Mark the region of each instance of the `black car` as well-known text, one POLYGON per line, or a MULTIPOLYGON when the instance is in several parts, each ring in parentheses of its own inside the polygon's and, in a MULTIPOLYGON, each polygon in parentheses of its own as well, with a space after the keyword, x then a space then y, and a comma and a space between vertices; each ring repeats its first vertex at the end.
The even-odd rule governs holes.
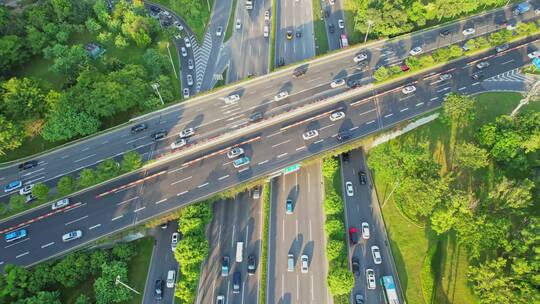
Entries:
POLYGON ((325 10, 324 13, 324 17, 327 18, 329 17, 330 13, 330 11, 329 10, 325 10))
POLYGON ((346 140, 350 139, 351 136, 349 132, 347 131, 342 131, 337 134, 336 139, 340 142, 346 141, 346 140))
POLYGON ((297 78, 302 76, 306 74, 306 69, 300 68, 298 68, 294 70, 293 74, 293 78, 297 78))
POLYGON ((160 279, 155 281, 155 287, 154 296, 156 300, 161 300, 163 295, 163 291, 164 281, 160 279))
POLYGON ((359 259, 357 257, 353 257, 351 261, 352 267, 352 272, 356 275, 354 276, 359 276, 360 274, 360 268, 359 259))
POLYGON ((368 67, 369 66, 369 62, 367 60, 363 60, 363 61, 358 62, 356 66, 357 71, 358 70, 362 70, 361 71, 368 67))
POLYGON ((257 112, 253 113, 250 117, 250 121, 252 122, 256 122, 262 120, 263 117, 261 112, 257 112))
POLYGON ((332 24, 330 25, 329 26, 329 31, 330 33, 334 33, 335 29, 334 25, 332 24))
POLYGON ((254 255, 249 255, 248 258, 248 264, 247 269, 248 275, 253 275, 256 271, 256 260, 254 255))
POLYGON ((167 135, 168 134, 167 131, 163 130, 159 130, 161 131, 154 132, 152 135, 153 140, 156 141, 164 139, 167 135))
POLYGON ((147 124, 143 123, 136 125, 131 128, 131 133, 138 133, 143 131, 147 129, 148 128, 147 124))
POLYGON ((356 294, 355 297, 355 304, 364 304, 364 298, 362 294, 356 294))
POLYGON ((346 152, 342 154, 342 158, 344 162, 349 162, 350 158, 350 156, 349 152, 346 152))
POLYGON ((285 65, 284 58, 280 58, 278 63, 278 67, 284 66, 285 65))
POLYGON ((362 185, 365 185, 367 182, 367 176, 365 172, 363 171, 359 171, 358 176, 359 176, 359 180, 362 185))
POLYGON ((297 31, 296 32, 296 36, 297 38, 301 38, 302 34, 303 33, 299 30, 297 31))
POLYGON ((347 81, 347 86, 350 88, 355 88, 360 86, 361 84, 360 80, 351 80, 347 81))
POLYGON ((35 160, 31 160, 23 163, 18 166, 19 170, 26 170, 37 166, 38 164, 39 163, 35 160))
POLYGON ((445 37, 451 34, 450 30, 444 30, 439 33, 439 34, 441 37, 445 37))

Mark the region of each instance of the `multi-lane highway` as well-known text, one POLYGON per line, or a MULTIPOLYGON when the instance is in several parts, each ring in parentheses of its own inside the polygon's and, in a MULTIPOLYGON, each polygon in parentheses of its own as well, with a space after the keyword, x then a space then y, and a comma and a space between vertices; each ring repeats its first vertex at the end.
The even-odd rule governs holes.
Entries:
POLYGON ((345 34, 346 36, 345 20, 343 8, 343 0, 312 0, 315 1, 320 1, 326 27, 326 34, 327 32, 329 50, 333 50, 341 48, 340 41, 340 35, 345 34))
MULTIPOLYGON (((4 186, 11 181, 20 179, 26 184, 40 182, 53 186, 60 177, 66 174, 75 174, 85 167, 94 166, 108 157, 119 157, 127 151, 134 150, 143 153, 146 159, 157 157, 170 151, 169 145, 176 137, 179 131, 187 127, 195 127, 196 135, 190 139, 190 144, 203 141, 227 132, 234 131, 250 123, 249 116, 258 111, 266 118, 285 112, 294 107, 340 93, 344 88, 329 90, 329 84, 333 79, 347 77, 360 79, 364 85, 372 82, 372 69, 361 71, 356 70, 352 58, 361 48, 354 47, 327 57, 317 59, 308 64, 307 72, 303 77, 295 79, 291 77, 293 68, 286 69, 227 88, 200 97, 190 102, 173 106, 137 120, 148 124, 147 131, 136 134, 130 134, 130 126, 120 127, 112 131, 77 142, 43 155, 35 157, 41 165, 28 172, 19 172, 16 164, 5 167, 0 171, 0 184, 4 186), (224 102, 222 98, 232 93, 238 93, 241 97, 242 109, 233 111, 224 102), (163 129, 170 131, 168 139, 155 144, 150 137, 151 133, 163 129), (287 91, 290 98, 277 102, 273 101, 274 95, 282 91, 287 91)), ((370 68, 383 64, 399 64, 413 46, 421 43, 425 52, 436 48, 467 39, 460 30, 474 23, 477 35, 481 35, 496 29, 499 21, 510 16, 509 10, 499 10, 492 13, 481 15, 436 29, 424 31, 388 41, 375 42, 364 49, 369 55, 370 68), (453 33, 445 37, 440 37, 438 32, 448 29, 453 33)), ((518 18, 530 19, 535 17, 532 11, 518 18)), ((1 201, 7 201, 7 194, 0 194, 1 201)), ((293 2, 297 5, 304 2, 293 2)))
MULTIPOLYGON (((295 112, 282 116, 283 122, 270 121, 251 126, 255 129, 246 134, 207 148, 193 154, 181 156, 164 163, 159 163, 146 170, 130 174, 80 194, 72 198, 73 204, 67 209, 51 212, 48 205, 0 223, 1 234, 19 227, 26 227, 30 233, 27 238, 9 244, 5 243, 0 251, 0 266, 10 263, 30 265, 80 246, 101 237, 138 224, 143 221, 184 205, 201 199, 238 183, 272 173, 278 169, 297 162, 316 153, 330 149, 338 145, 336 134, 340 131, 348 130, 351 136, 358 138, 394 125, 440 106, 445 95, 452 91, 464 94, 474 94, 485 90, 482 81, 472 81, 470 75, 477 72, 474 64, 480 60, 488 60, 492 65, 484 71, 485 79, 514 69, 530 62, 527 53, 531 47, 538 48, 538 41, 528 44, 521 44, 519 48, 512 47, 508 52, 496 54, 492 52, 456 61, 435 71, 442 72, 452 71, 453 79, 440 81, 434 72, 382 86, 375 91, 370 90, 348 91, 349 96, 338 102, 318 103, 316 109, 303 108, 302 112, 295 112), (235 169, 225 155, 226 149, 239 144, 245 148, 251 164, 235 169), (83 239, 63 244, 60 236, 64 233, 76 229, 83 230, 83 239), (328 118, 329 114, 339 108, 346 113, 345 119, 333 122, 328 118), (302 133, 314 129, 318 130, 318 137, 307 141, 302 139, 302 133), (402 86, 413 83, 418 90, 410 94, 402 94, 402 86)), ((539 37, 530 37, 531 42, 539 37)))
MULTIPOLYGON (((349 157, 341 157, 341 166, 342 184, 344 188, 342 191, 345 203, 346 223, 346 229, 349 234, 350 228, 357 229, 358 241, 357 245, 352 243, 350 236, 347 237, 348 241, 348 246, 349 266, 351 267, 351 260, 353 257, 358 258, 360 267, 359 275, 355 277, 355 284, 351 294, 351 304, 358 293, 363 296, 366 304, 376 304, 384 302, 381 287, 379 283, 382 276, 390 275, 394 277, 396 284, 399 283, 396 269, 390 251, 389 243, 387 238, 380 208, 376 200, 374 200, 374 190, 362 151, 357 149, 349 152, 349 157), (376 289, 368 289, 366 278, 366 269, 371 269, 375 271, 376 285, 376 289), (382 264, 375 264, 371 249, 372 245, 379 248, 382 258, 382 264), (369 238, 365 239, 362 235, 362 223, 368 223, 369 238), (348 197, 345 187, 347 182, 352 183, 353 189, 353 195, 348 197), (360 173, 365 173, 365 181, 360 179, 360 173)), ((403 299, 400 297, 401 303, 404 303, 403 299)), ((402 289, 398 285, 398 290, 402 289)))
POLYGON ((260 224, 262 219, 261 198, 253 199, 251 193, 243 192, 233 199, 214 202, 214 216, 206 234, 210 245, 210 253, 202 268, 197 298, 197 303, 215 303, 218 296, 224 296, 226 303, 232 304, 251 303, 259 303, 258 299, 260 286, 260 269, 259 271, 262 233, 260 224), (233 292, 233 275, 236 271, 241 273, 241 286, 238 294, 233 292), (248 272, 248 258, 251 254, 255 259, 255 271, 250 274, 248 272), (228 275, 222 276, 222 263, 225 256, 229 257, 228 275), (242 242, 242 262, 236 262, 237 246, 238 242, 242 242))
POLYGON ((317 162, 290 174, 275 178, 272 182, 272 188, 270 207, 269 247, 267 303, 271 304, 286 303, 332 303, 326 284, 327 264, 325 253, 326 246, 324 233, 323 196, 322 170, 321 163, 317 162), (302 270, 302 255, 307 255, 307 270, 302 270), (291 207, 287 208, 286 204, 287 200, 291 200, 291 207), (289 263, 289 255, 292 255, 292 269, 289 263))

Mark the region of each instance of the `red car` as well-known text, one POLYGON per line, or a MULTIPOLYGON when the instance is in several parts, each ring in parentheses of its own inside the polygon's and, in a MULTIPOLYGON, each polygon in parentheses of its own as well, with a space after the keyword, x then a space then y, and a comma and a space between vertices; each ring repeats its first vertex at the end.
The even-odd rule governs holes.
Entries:
POLYGON ((353 245, 354 244, 358 243, 359 238, 358 234, 358 230, 354 227, 350 227, 349 229, 349 233, 350 241, 353 245))
POLYGON ((406 63, 403 63, 400 67, 401 71, 405 72, 409 70, 410 69, 406 63))

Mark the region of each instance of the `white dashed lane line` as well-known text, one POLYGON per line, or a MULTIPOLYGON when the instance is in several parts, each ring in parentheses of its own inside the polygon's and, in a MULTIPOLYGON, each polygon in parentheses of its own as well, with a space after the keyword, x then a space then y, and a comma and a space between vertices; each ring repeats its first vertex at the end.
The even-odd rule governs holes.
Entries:
POLYGON ((134 210, 134 213, 136 213, 145 209, 147 207, 144 206, 140 208, 134 210))
POLYGON ((42 245, 41 247, 42 249, 50 246, 56 243, 54 242, 50 242, 50 243, 42 245))
POLYGON ((277 156, 278 159, 283 157, 287 155, 289 153, 284 153, 277 156))
POLYGON ((298 151, 306 149, 306 146, 301 146, 303 147, 296 148, 296 151, 298 151))
POLYGON ((287 143, 291 141, 290 139, 288 140, 287 140, 283 142, 273 145, 272 144, 272 148, 274 148, 287 143))
POLYGON ((85 219, 88 218, 88 215, 86 215, 82 217, 71 221, 64 224, 66 225, 66 226, 74 223, 85 219))
POLYGON ((464 90, 468 87, 462 87, 457 89, 460 91, 464 90))
POLYGON ((473 86, 480 84, 478 83, 480 82, 476 82, 471 85, 473 86))
POLYGON ((16 260, 17 259, 24 256, 29 254, 31 252, 28 251, 26 252, 25 252, 16 256, 16 260))
POLYGON ((176 196, 180 196, 185 194, 189 192, 188 191, 184 191, 176 194, 178 195, 176 196))
POLYGON ((372 120, 368 122, 367 121, 366 125, 369 124, 373 123, 374 122, 376 121, 374 120, 372 120))
POLYGON ((154 203, 156 204, 156 205, 166 201, 168 199, 163 199, 161 200, 160 200, 154 203))
POLYGON ((114 221, 119 219, 123 217, 123 215, 118 216, 111 219, 111 221, 114 221))
POLYGON ((200 185, 196 188, 200 188, 199 189, 204 187, 210 184, 207 182, 205 183, 200 185))
POLYGON ((394 113, 389 113, 391 114, 384 115, 384 118, 387 118, 392 116, 393 114, 394 113))
POLYGON ((238 171, 238 173, 241 173, 245 171, 250 169, 250 167, 246 167, 238 171))
POLYGON ((220 181, 229 177, 229 175, 224 175, 226 176, 219 177, 218 180, 220 181))
POLYGON ((324 140, 325 139, 321 139, 319 140, 314 142, 313 144, 318 144, 323 142, 324 140))
POLYGON ((99 224, 89 227, 89 230, 92 230, 101 226, 101 224, 99 224))
POLYGON ((262 165, 269 162, 269 160, 264 160, 266 161, 259 162, 258 165, 262 165))
POLYGON ((407 108, 401 109, 400 112, 403 112, 408 110, 408 106, 407 108))
POLYGON ((176 181, 172 183, 171 182, 171 186, 176 184, 179 183, 186 181, 192 178, 192 176, 191 176, 184 178, 180 180, 176 181))
POLYGON ((74 163, 76 163, 90 158, 94 156, 96 156, 96 154, 93 154, 89 155, 85 157, 75 160, 74 163))
POLYGON ((416 106, 416 107, 420 106, 424 104, 423 102, 419 102, 421 103, 417 103, 416 106))
POLYGON ((434 97, 429 100, 432 101, 439 99, 439 97, 434 97))

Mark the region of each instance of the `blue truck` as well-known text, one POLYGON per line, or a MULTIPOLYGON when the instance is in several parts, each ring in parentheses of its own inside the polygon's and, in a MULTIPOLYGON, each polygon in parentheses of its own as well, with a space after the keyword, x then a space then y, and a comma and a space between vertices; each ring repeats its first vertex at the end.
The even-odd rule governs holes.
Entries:
POLYGON ((518 4, 513 13, 515 16, 520 15, 525 13, 531 9, 531 5, 527 2, 523 2, 519 4, 518 4))

